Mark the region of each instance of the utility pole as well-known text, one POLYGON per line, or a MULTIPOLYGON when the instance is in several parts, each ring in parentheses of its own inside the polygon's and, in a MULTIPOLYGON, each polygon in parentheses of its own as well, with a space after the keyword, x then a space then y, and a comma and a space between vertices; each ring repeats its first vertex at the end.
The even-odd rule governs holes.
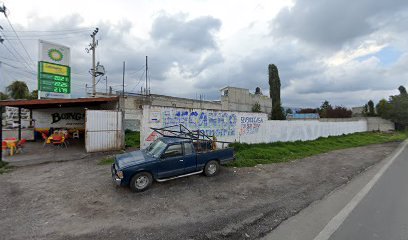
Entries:
POLYGON ((145 78, 146 78, 145 93, 147 96, 148 94, 148 56, 146 56, 146 62, 145 67, 146 65, 146 71, 145 69, 146 73, 145 78))
POLYGON ((92 51, 92 67, 91 71, 92 79, 92 96, 95 97, 96 93, 96 81, 95 79, 96 75, 95 70, 96 72, 95 59, 95 51, 98 44, 98 41, 95 41, 95 37, 99 30, 99 28, 96 28, 91 35, 90 35, 92 39, 92 43, 89 44, 89 48, 86 48, 86 50, 89 54, 89 51, 92 51))
POLYGON ((109 77, 105 76, 105 80, 106 92, 106 96, 108 93, 108 78, 109 77))
POLYGON ((122 96, 124 99, 124 92, 125 78, 125 60, 123 63, 123 74, 122 89, 122 96))

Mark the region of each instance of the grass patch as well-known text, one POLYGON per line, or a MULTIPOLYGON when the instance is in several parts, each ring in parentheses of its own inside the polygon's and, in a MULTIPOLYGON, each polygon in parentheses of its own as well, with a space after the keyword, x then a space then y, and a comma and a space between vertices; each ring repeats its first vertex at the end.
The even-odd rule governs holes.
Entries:
POLYGON ((391 133, 371 132, 366 132, 362 133, 357 133, 339 136, 332 136, 311 141, 282 142, 254 144, 236 143, 230 144, 235 149, 237 160, 229 164, 229 166, 240 167, 251 167, 260 164, 265 164, 283 162, 306 157, 335 150, 363 146, 373 144, 377 144, 398 141, 402 141, 408 137, 408 132, 395 132, 391 133))
POLYGON ((126 147, 140 147, 140 132, 138 131, 132 131, 126 130, 125 135, 125 143, 126 147))
POLYGON ((98 164, 99 165, 110 165, 114 163, 114 157, 110 156, 108 157, 106 157, 100 160, 98 164))
POLYGON ((12 167, 8 165, 8 163, 1 161, 0 162, 0 174, 6 173, 10 171, 11 171, 12 167))

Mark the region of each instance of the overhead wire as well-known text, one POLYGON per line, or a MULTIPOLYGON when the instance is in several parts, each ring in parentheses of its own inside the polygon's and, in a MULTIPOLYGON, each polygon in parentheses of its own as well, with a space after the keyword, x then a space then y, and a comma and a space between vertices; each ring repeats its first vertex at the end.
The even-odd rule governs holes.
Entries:
POLYGON ((140 83, 141 82, 146 71, 145 69, 140 76, 139 80, 136 84, 131 90, 130 92, 133 92, 135 89, 140 83))
MULTIPOLYGON (((16 58, 16 60, 20 60, 23 65, 25 64, 25 67, 29 70, 33 70, 30 64, 19 52, 14 46, 14 45, 7 41, 6 41, 2 43, 2 44, 12 56, 16 58), (10 45, 14 52, 14 53, 9 49, 5 43, 5 42, 9 45, 10 45)), ((8 40, 8 38, 3 34, 5 40, 8 40)))
MULTIPOLYGON (((75 31, 73 32, 80 31, 88 31, 93 29, 94 28, 89 28, 83 27, 85 28, 68 29, 56 30, 16 30, 16 32, 66 32, 75 31)), ((13 32, 11 31, 6 31, 9 32, 13 32)))
POLYGON ((9 24, 11 28, 14 32, 20 44, 24 50, 27 55, 29 60, 32 62, 34 62, 27 50, 22 42, 19 37, 12 24, 7 15, 5 15, 6 17, 6 19, 9 24))

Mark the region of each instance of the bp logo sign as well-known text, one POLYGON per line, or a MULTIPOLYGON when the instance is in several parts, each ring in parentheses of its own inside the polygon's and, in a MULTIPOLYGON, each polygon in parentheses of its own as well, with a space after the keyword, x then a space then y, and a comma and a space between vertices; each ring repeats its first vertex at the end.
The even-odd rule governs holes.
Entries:
POLYGON ((48 56, 53 60, 57 62, 61 61, 63 59, 63 55, 62 52, 56 49, 50 49, 48 52, 48 56))

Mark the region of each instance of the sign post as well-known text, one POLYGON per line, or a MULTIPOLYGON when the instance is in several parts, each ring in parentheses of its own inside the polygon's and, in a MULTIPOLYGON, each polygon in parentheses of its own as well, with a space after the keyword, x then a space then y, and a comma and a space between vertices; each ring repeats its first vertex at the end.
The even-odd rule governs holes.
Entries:
POLYGON ((38 98, 70 98, 71 90, 71 80, 70 59, 70 50, 68 47, 45 41, 41 40, 39 42, 39 51, 38 74, 38 98))

